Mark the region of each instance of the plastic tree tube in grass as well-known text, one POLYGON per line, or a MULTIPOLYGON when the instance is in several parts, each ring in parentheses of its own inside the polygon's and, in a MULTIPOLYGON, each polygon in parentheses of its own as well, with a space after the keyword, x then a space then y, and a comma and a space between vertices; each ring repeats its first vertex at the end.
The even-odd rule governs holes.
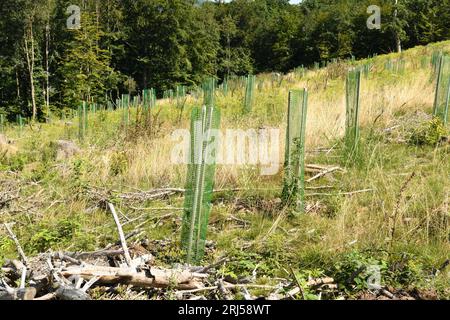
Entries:
POLYGON ((436 86, 433 114, 434 116, 439 118, 446 125, 448 121, 448 116, 450 97, 450 56, 442 55, 439 62, 438 69, 438 74, 436 86))
POLYGON ((200 262, 204 254, 208 222, 211 208, 211 199, 214 185, 215 163, 216 152, 210 150, 218 150, 211 145, 217 144, 217 137, 214 137, 212 131, 219 128, 220 116, 219 110, 212 106, 204 106, 201 108, 194 108, 191 117, 191 148, 186 187, 182 233, 181 237, 184 250, 185 250, 187 263, 196 263, 200 262))
POLYGON ((298 214, 303 213, 305 209, 305 182, 304 178, 305 158, 306 115, 307 111, 308 92, 306 88, 302 90, 293 90, 289 92, 288 110, 288 114, 286 134, 286 142, 284 172, 285 172, 282 196, 284 203, 288 205, 295 204, 294 214, 298 214))
POLYGON ((256 77, 253 75, 249 75, 246 79, 246 84, 244 106, 244 112, 247 113, 251 112, 253 106, 254 96, 255 83, 256 77))
POLYGON ((84 101, 79 105, 78 110, 78 119, 79 125, 78 123, 79 131, 78 136, 80 141, 83 141, 86 135, 88 126, 88 114, 87 105, 84 101))
POLYGON ((2 114, 0 114, 0 133, 4 133, 6 129, 6 125, 5 116, 2 114))
POLYGON ((128 94, 122 94, 122 106, 123 110, 122 116, 123 124, 125 128, 128 128, 129 120, 129 106, 130 98, 128 94))
POLYGON ((345 143, 347 150, 347 155, 353 154, 353 153, 357 147, 359 138, 359 118, 360 96, 361 70, 355 69, 348 72, 346 80, 346 110, 345 143))
POLYGON ((19 127, 19 133, 20 137, 22 135, 23 127, 23 119, 21 115, 19 114, 18 114, 16 119, 17 121, 17 123, 19 127))
POLYGON ((216 82, 214 78, 209 78, 208 80, 203 83, 203 105, 209 106, 213 106, 215 102, 215 96, 216 82))
POLYGON ((211 208, 211 199, 214 185, 215 167, 217 152, 217 137, 213 132, 219 129, 220 123, 220 113, 218 109, 213 106, 215 83, 214 79, 210 79, 204 86, 205 93, 204 98, 205 103, 202 108, 195 107, 192 111, 191 118, 191 134, 190 157, 188 168, 181 239, 183 247, 186 253, 186 259, 187 263, 199 263, 204 254, 209 216, 211 208))

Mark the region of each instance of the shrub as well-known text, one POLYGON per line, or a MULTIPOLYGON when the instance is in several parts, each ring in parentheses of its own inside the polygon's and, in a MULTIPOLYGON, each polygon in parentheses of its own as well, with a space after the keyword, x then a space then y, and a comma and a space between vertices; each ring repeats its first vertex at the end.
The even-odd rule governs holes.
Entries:
POLYGON ((424 122, 415 128, 413 130, 408 139, 409 143, 415 145, 430 145, 434 146, 438 144, 446 136, 447 132, 443 123, 439 118, 434 118, 424 122))
POLYGON ((66 218, 58 221, 56 225, 46 225, 46 224, 38 226, 38 231, 34 233, 30 240, 28 244, 30 251, 35 252, 43 252, 51 248, 56 245, 66 243, 72 240, 77 233, 81 227, 80 223, 77 219, 72 217, 73 218, 66 218))
MULTIPOLYGON (((341 288, 343 288, 349 291, 359 291, 368 289, 369 279, 371 276, 371 266, 379 267, 380 275, 384 274, 387 268, 387 262, 383 259, 377 259, 370 254, 354 251, 343 256, 336 262, 332 268, 331 273, 341 288)), ((380 279, 384 282, 382 278, 380 279)))
POLYGON ((125 152, 117 152, 112 155, 111 159, 110 172, 111 175, 116 176, 121 174, 125 172, 128 166, 128 161, 127 156, 125 152))
POLYGON ((8 170, 16 172, 21 171, 22 171, 25 165, 29 162, 28 155, 24 153, 19 153, 9 156, 5 153, 0 153, 0 170, 4 170, 4 171, 8 170))

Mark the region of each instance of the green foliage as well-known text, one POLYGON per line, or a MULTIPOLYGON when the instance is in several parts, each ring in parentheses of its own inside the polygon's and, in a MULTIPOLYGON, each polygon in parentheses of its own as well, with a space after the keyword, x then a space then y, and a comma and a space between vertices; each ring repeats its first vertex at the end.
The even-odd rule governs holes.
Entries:
POLYGON ((81 190, 84 186, 84 175, 88 170, 89 164, 85 159, 81 158, 76 158, 71 164, 71 168, 72 172, 70 181, 71 189, 74 190, 81 190))
POLYGON ((220 274, 235 281, 245 278, 253 276, 253 272, 267 276, 276 276, 279 270, 280 265, 275 258, 266 257, 260 253, 251 251, 231 250, 230 255, 232 258, 227 264, 221 267, 220 274))
POLYGON ((26 245, 26 250, 35 253, 43 252, 57 245, 66 244, 74 238, 80 230, 81 226, 80 222, 74 217, 59 220, 56 224, 52 225, 48 225, 44 223, 36 226, 29 241, 26 245))
POLYGON ((158 247, 156 252, 155 250, 156 255, 157 254, 162 258, 158 260, 165 264, 172 265, 181 261, 182 261, 185 256, 186 252, 184 252, 176 242, 171 242, 171 243, 158 247))
POLYGON ((389 261, 389 267, 388 271, 386 275, 387 281, 396 284, 402 285, 409 284, 409 285, 413 284, 419 287, 422 285, 424 278, 426 278, 426 268, 423 262, 418 259, 415 255, 407 253, 403 253, 398 256, 391 257, 389 261))
POLYGON ((43 163, 44 165, 52 162, 56 160, 58 146, 56 142, 52 141, 51 141, 47 143, 46 143, 41 147, 39 161, 43 163))
POLYGON ((178 84, 190 85, 196 83, 200 83, 203 77, 214 75, 215 58, 218 50, 218 26, 214 19, 214 12, 205 7, 195 7, 192 2, 183 0, 168 1, 160 0, 155 1, 143 0, 128 0, 123 2, 124 12, 123 22, 127 41, 130 45, 126 47, 126 59, 125 64, 129 65, 133 70, 142 87, 152 86, 160 90, 166 90, 178 84))
POLYGON ((429 145, 434 146, 441 142, 443 137, 448 136, 448 131, 440 119, 436 117, 428 121, 422 122, 419 126, 415 127, 408 138, 409 143, 415 145, 429 145))
POLYGON ((15 245, 13 241, 10 237, 4 236, 0 236, 0 263, 2 263, 2 258, 4 258, 6 254, 7 254, 15 250, 15 245))
POLYGON ((340 287, 353 291, 359 291, 369 289, 369 277, 373 275, 373 271, 371 271, 371 267, 375 266, 380 272, 380 280, 383 280, 383 276, 386 272, 387 268, 387 260, 374 258, 373 255, 355 251, 344 255, 336 262, 332 268, 332 271, 335 279, 340 287))
POLYGON ((5 153, 0 153, 0 169, 3 170, 9 170, 15 172, 22 171, 26 163, 28 163, 28 156, 25 154, 20 152, 10 156, 5 153))
POLYGON ((114 176, 120 175, 126 171, 128 167, 128 160, 127 156, 125 152, 116 152, 112 154, 110 165, 110 174, 114 176))
POLYGON ((300 285, 302 289, 302 293, 297 294, 297 299, 308 300, 320 300, 320 296, 315 291, 312 287, 307 284, 310 279, 317 279, 326 276, 323 271, 324 270, 318 269, 311 269, 313 270, 305 269, 307 270, 294 271, 293 276, 296 283, 300 285))
POLYGON ((107 86, 115 76, 114 70, 110 66, 111 54, 108 50, 101 48, 99 44, 104 34, 103 30, 95 23, 95 18, 94 14, 87 12, 83 12, 82 17, 83 22, 81 29, 73 31, 73 40, 69 43, 63 59, 63 64, 58 70, 61 75, 66 79, 62 86, 62 90, 65 104, 74 108, 82 101, 92 101, 92 99, 101 99, 104 95, 104 91, 108 89, 107 86))
POLYGON ((384 251, 361 251, 355 250, 344 254, 335 259, 335 262, 325 273, 333 277, 337 282, 339 287, 345 291, 354 293, 369 289, 375 289, 369 285, 391 286, 398 287, 406 284, 413 285, 420 288, 425 285, 426 271, 427 268, 423 261, 413 254, 405 252, 400 253, 390 254, 384 251))

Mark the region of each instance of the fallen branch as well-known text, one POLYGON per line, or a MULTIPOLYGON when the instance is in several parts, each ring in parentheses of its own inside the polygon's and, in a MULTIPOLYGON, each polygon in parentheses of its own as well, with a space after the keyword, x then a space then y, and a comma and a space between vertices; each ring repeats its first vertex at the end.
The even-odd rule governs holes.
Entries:
POLYGON ((136 211, 164 211, 169 210, 167 211, 174 210, 184 210, 184 208, 178 207, 150 207, 146 208, 136 207, 130 206, 130 209, 132 209, 136 211))
MULTIPOLYGON (((113 191, 117 197, 123 200, 144 202, 150 200, 155 200, 178 194, 183 194, 187 191, 182 188, 162 188, 158 189, 154 189, 150 190, 125 193, 120 193, 117 191, 113 191)), ((214 189, 213 193, 231 192, 260 191, 271 191, 281 189, 279 188, 224 188, 220 189, 214 189)), ((153 208, 151 207, 145 208, 130 206, 130 208, 136 211, 147 211, 183 210, 181 207, 157 207, 153 208)), ((307 165, 306 170, 314 173, 319 172, 320 176, 327 174, 324 170, 331 170, 326 167, 315 165, 307 165)), ((102 202, 109 203, 108 196, 112 191, 104 194, 93 188, 91 188, 93 194, 102 202)), ((308 187, 305 189, 328 189, 335 188, 332 186, 320 186, 316 187, 308 187)), ((343 170, 337 166, 336 169, 329 172, 336 170, 343 170)), ((129 221, 125 222, 129 224, 129 221)), ((310 180, 313 181, 312 177, 310 180)))
POLYGON ((330 277, 323 277, 325 278, 311 279, 305 284, 308 286, 313 287, 322 285, 327 284, 332 284, 334 283, 334 279, 330 277))
POLYGON ((4 223, 4 225, 9 234, 11 238, 14 242, 19 253, 25 265, 28 265, 28 260, 18 240, 16 236, 10 227, 7 223, 4 223))
MULTIPOLYGON (((334 283, 334 279, 329 277, 325 277, 325 278, 314 279, 310 279, 306 284, 306 286, 311 287, 316 287, 326 285, 330 286, 335 287, 334 283)), ((291 290, 286 294, 289 296, 295 296, 296 294, 301 293, 303 297, 303 291, 301 287, 297 286, 291 290)))
POLYGON ((229 258, 227 257, 223 257, 216 262, 208 266, 200 268, 197 272, 197 269, 196 272, 202 273, 206 273, 211 269, 216 268, 224 263, 228 262, 229 260, 229 258))
POLYGON ((333 167, 329 168, 308 179, 307 178, 306 182, 311 182, 328 174, 338 170, 343 170, 339 167, 333 167))
POLYGON ((370 192, 375 191, 372 189, 361 189, 363 190, 359 190, 348 192, 331 193, 311 193, 304 195, 307 196, 326 196, 343 195, 352 195, 362 193, 370 192))
POLYGON ((184 193, 186 189, 174 188, 164 188, 160 189, 155 189, 147 191, 133 192, 129 193, 119 194, 118 197, 125 200, 138 200, 142 201, 153 200, 161 198, 178 193, 184 193))
POLYGON ((315 190, 328 189, 332 189, 336 187, 332 186, 325 185, 323 186, 309 187, 305 187, 305 190, 315 190))
POLYGON ((58 259, 66 261, 77 265, 81 265, 82 263, 81 261, 70 256, 61 252, 59 252, 52 255, 52 258, 58 258, 58 259))
POLYGON ((389 290, 383 289, 381 291, 382 295, 383 295, 389 298, 390 299, 395 299, 395 295, 388 291, 389 290))
POLYGON ((306 163, 305 168, 310 169, 318 170, 322 171, 323 170, 328 170, 326 169, 330 168, 322 165, 312 164, 307 164, 306 163))
POLYGON ((27 269, 25 265, 22 270, 20 286, 19 288, 21 289, 25 289, 25 285, 27 273, 27 269))
POLYGON ((65 255, 73 258, 76 259, 94 258, 103 257, 112 257, 117 256, 125 254, 124 253, 123 249, 117 250, 109 250, 110 247, 114 246, 112 245, 107 249, 103 249, 101 250, 89 252, 85 252, 77 253, 68 252, 64 253, 65 255))
POLYGON ((108 206, 114 218, 116 224, 120 239, 121 243, 124 253, 124 257, 126 262, 129 267, 131 266, 131 257, 129 252, 124 234, 118 217, 114 207, 112 203, 108 203, 108 206))
MULTIPOLYGON (((245 284, 236 284, 224 283, 222 287, 226 289, 241 288, 252 288, 265 289, 269 289, 267 290, 278 288, 275 286, 265 285, 245 284)), ((202 288, 187 290, 180 290, 176 293, 178 294, 189 294, 201 292, 214 290, 218 290, 220 286, 209 286, 211 287, 206 287, 202 288)))
POLYGON ((206 274, 196 273, 185 270, 179 270, 152 268, 146 271, 137 272, 132 268, 121 268, 98 266, 89 265, 82 267, 67 267, 60 272, 64 277, 68 278, 72 276, 78 276, 87 279, 97 278, 97 282, 103 284, 124 284, 142 288, 166 288, 172 286, 181 290, 197 289, 201 286, 198 280, 209 276, 206 274))

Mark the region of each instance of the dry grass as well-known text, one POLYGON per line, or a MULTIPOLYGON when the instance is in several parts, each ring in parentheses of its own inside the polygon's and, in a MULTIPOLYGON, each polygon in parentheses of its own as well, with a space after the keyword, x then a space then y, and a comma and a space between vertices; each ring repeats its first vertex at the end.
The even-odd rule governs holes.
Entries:
MULTIPOLYGON (((428 69, 407 69, 414 67, 410 62, 404 75, 390 74, 375 71, 368 79, 363 79, 361 87, 361 106, 360 121, 362 126, 372 125, 375 120, 379 123, 389 123, 398 113, 409 113, 432 108, 434 85, 429 80, 430 74, 428 69)), ((155 187, 169 185, 182 186, 184 182, 184 166, 174 165, 171 160, 171 152, 178 141, 172 141, 171 136, 173 130, 182 128, 189 129, 188 117, 190 105, 185 112, 181 123, 177 123, 175 114, 168 116, 158 137, 154 139, 139 139, 134 143, 125 146, 124 150, 128 159, 128 168, 123 178, 129 185, 155 187)), ((280 128, 280 153, 279 166, 282 168, 288 89, 304 87, 308 83, 313 85, 318 77, 320 83, 326 71, 314 71, 307 75, 307 80, 291 82, 284 81, 280 88, 276 82, 273 88, 270 78, 264 81, 264 90, 256 93, 255 109, 251 116, 239 114, 241 94, 225 98, 219 94, 217 104, 222 110, 222 133, 227 129, 237 129, 280 128)), ((316 90, 309 90, 309 97, 307 121, 307 150, 328 145, 331 141, 343 135, 345 119, 345 90, 343 78, 327 81, 327 87, 318 85, 316 90)), ((218 186, 239 186, 249 180, 247 168, 237 165, 228 165, 218 167, 217 182, 218 186)), ((111 150, 107 150, 98 155, 92 154, 99 166, 99 177, 102 182, 108 181, 108 169, 111 150)), ((160 108, 174 108, 165 101, 160 108)), ((293 75, 287 75, 286 79, 291 79, 293 75)), ((258 178, 252 174, 251 178, 258 178)))

